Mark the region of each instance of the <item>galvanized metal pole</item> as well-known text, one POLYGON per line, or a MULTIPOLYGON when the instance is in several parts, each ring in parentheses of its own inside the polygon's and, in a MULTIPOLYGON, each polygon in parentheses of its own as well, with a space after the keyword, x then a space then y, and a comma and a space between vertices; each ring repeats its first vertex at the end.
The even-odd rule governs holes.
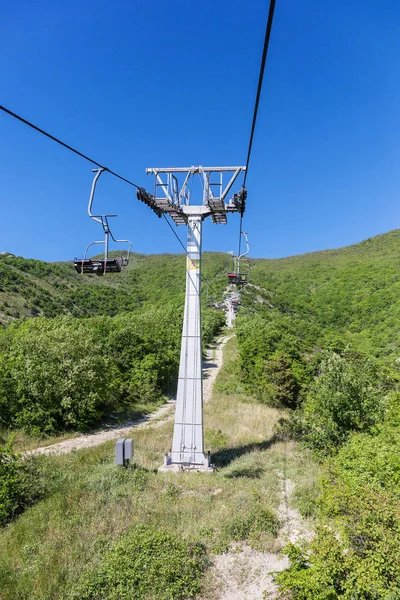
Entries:
POLYGON ((233 312, 232 299, 230 296, 227 301, 228 305, 227 320, 227 326, 228 328, 232 328, 233 326, 232 322, 233 320, 233 312))
POLYGON ((170 468, 177 466, 205 469, 209 468, 208 460, 204 453, 203 422, 202 355, 201 320, 201 306, 200 302, 201 284, 201 248, 202 214, 188 215, 188 230, 186 273, 186 291, 179 374, 172 450, 168 461, 170 468))

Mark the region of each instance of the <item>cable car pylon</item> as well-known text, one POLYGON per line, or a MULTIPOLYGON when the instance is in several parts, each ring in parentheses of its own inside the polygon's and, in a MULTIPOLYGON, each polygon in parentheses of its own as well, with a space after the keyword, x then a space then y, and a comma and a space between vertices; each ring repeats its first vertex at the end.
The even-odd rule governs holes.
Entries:
POLYGON ((155 188, 154 196, 141 187, 137 191, 137 198, 144 202, 159 216, 163 213, 169 214, 176 225, 187 225, 186 291, 183 326, 173 438, 171 452, 165 455, 164 464, 159 468, 163 471, 176 471, 185 470, 210 471, 214 470, 204 450, 203 419, 202 348, 200 293, 201 289, 202 222, 209 215, 215 224, 227 224, 227 213, 243 211, 243 195, 236 194, 227 202, 228 192, 240 173, 246 170, 245 166, 226 167, 211 167, 194 166, 186 168, 148 168, 145 173, 155 175, 155 188), (203 187, 202 204, 191 204, 190 182, 196 175, 202 179, 203 187), (223 181, 225 174, 231 174, 228 183, 223 181))

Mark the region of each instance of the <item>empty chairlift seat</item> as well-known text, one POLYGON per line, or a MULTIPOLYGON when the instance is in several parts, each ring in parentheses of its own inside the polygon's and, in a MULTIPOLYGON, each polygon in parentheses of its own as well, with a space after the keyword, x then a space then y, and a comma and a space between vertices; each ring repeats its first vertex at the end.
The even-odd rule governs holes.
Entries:
POLYGON ((104 273, 117 273, 121 272, 121 269, 128 264, 128 259, 125 257, 116 257, 118 258, 100 259, 80 259, 74 258, 74 269, 80 274, 96 274, 100 276, 104 275, 104 273))
POLYGON ((96 274, 101 276, 107 273, 120 273, 123 267, 128 266, 130 251, 133 244, 128 240, 115 239, 110 229, 108 221, 109 217, 116 217, 115 214, 94 215, 92 212, 92 206, 97 182, 100 176, 106 169, 102 167, 94 170, 95 174, 90 194, 88 206, 88 213, 90 218, 101 225, 104 233, 104 240, 98 240, 90 243, 86 248, 82 259, 75 258, 73 264, 76 271, 80 274, 96 274), (128 244, 128 248, 126 256, 122 256, 110 258, 108 253, 110 237, 115 243, 121 243, 128 244), (93 245, 104 245, 104 258, 87 258, 88 251, 93 245))

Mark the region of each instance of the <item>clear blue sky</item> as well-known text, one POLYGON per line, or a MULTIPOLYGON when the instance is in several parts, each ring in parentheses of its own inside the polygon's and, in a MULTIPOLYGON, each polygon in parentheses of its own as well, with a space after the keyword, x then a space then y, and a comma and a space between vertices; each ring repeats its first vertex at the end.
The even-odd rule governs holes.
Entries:
MULTIPOLYGON (((70 0, 67 4, 48 0, 17 2, 3 4, 0 25, 1 103, 137 183, 152 189, 152 181, 145 173, 145 167, 227 164, 244 164, 268 9, 268 0, 205 0, 201 3, 188 0, 70 0)), ((248 200, 244 226, 249 233, 252 257, 277 257, 347 245, 400 226, 400 3, 396 0, 278 0, 248 179, 248 200)), ((85 214, 92 175, 91 165, 0 112, 0 188, 1 214, 0 251, 47 260, 68 260, 81 254, 87 242, 99 236, 98 228, 85 214)), ((113 229, 118 237, 130 237, 137 252, 180 252, 180 247, 168 227, 136 199, 133 189, 105 173, 100 180, 96 209, 119 213, 113 229)), ((229 251, 237 247, 238 216, 231 216, 228 226, 205 225, 204 250, 229 251)), ((177 231, 184 239, 186 231, 181 227, 177 231)))

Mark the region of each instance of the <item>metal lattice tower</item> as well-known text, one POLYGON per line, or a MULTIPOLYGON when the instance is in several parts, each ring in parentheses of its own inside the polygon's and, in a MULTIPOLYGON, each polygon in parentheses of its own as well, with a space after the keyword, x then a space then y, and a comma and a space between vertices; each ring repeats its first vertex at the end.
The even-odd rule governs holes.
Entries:
POLYGON ((193 166, 188 168, 149 168, 145 173, 155 175, 155 191, 154 196, 142 188, 137 191, 138 198, 150 206, 160 218, 164 212, 169 214, 176 225, 187 225, 186 293, 175 417, 172 450, 165 458, 163 470, 180 470, 185 468, 199 470, 213 470, 204 451, 203 418, 202 350, 200 294, 201 290, 202 222, 209 215, 215 224, 226 224, 228 212, 243 212, 245 195, 244 189, 226 201, 230 189, 240 173, 245 171, 245 167, 211 167, 193 166), (203 192, 202 204, 191 204, 191 185, 194 176, 199 176, 202 182, 203 192), (230 173, 230 178, 226 184, 223 177, 230 173))

